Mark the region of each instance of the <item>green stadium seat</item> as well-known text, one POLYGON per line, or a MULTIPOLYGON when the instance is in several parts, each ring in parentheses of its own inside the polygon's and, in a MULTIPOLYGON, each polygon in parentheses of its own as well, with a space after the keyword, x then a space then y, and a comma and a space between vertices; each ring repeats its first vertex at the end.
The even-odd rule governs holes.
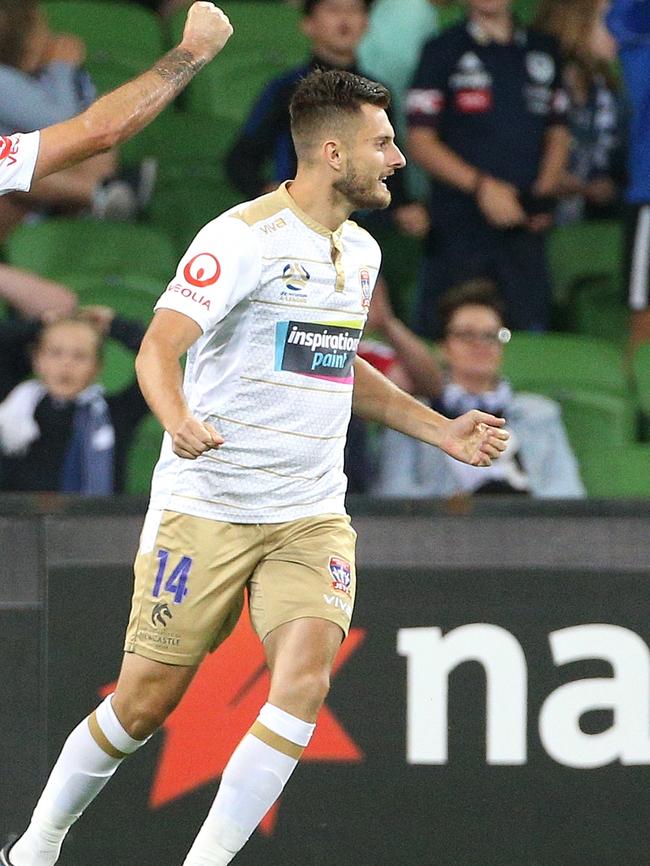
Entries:
POLYGON ((163 432, 159 423, 155 417, 151 415, 145 417, 140 423, 137 429, 127 457, 125 484, 125 492, 131 494, 147 494, 150 488, 152 471, 159 457, 163 432))
POLYGON ((632 362, 632 369, 635 389, 641 412, 642 420, 642 430, 643 438, 647 440, 650 439, 650 343, 643 343, 636 350, 632 362))
POLYGON ((650 497, 650 444, 631 444, 626 446, 608 447, 601 447, 599 441, 594 441, 590 450, 584 449, 580 463, 581 475, 590 496, 619 498, 617 497, 646 498, 650 497))
POLYGON ((157 184, 172 180, 191 178, 212 178, 221 172, 223 160, 239 129, 239 124, 226 117, 212 116, 169 109, 164 112, 149 126, 121 147, 120 156, 123 164, 133 165, 148 157, 154 157, 157 161, 158 169, 157 184))
POLYGON ((98 0, 49 0, 44 5, 48 20, 53 30, 72 33, 80 37, 88 48, 86 64, 100 93, 117 86, 152 65, 164 52, 164 40, 158 17, 152 12, 140 6, 127 2, 102 2, 98 0))
POLYGON ((577 282, 587 277, 609 277, 613 283, 620 279, 623 255, 623 227, 618 221, 593 221, 558 227, 550 233, 547 243, 547 250, 553 282, 555 301, 562 306, 566 305, 577 282))
POLYGON ((531 25, 537 12, 538 0, 515 0, 514 5, 514 12, 518 20, 527 26, 531 25))
POLYGON ((381 272, 387 283, 391 302, 397 315, 404 321, 410 321, 422 253, 422 241, 398 232, 392 227, 373 228, 371 233, 379 243, 382 253, 382 265, 381 272))
POLYGON ((552 333, 538 334, 518 331, 507 346, 504 355, 504 372, 516 389, 537 392, 559 399, 564 393, 572 394, 576 389, 618 395, 624 397, 629 396, 629 386, 624 369, 622 352, 610 342, 579 335, 552 333))
POLYGON ((215 176, 211 179, 202 179, 174 180, 158 183, 149 206, 148 217, 152 226, 166 233, 174 245, 177 260, 181 257, 196 234, 203 226, 225 210, 239 203, 242 198, 240 193, 236 190, 222 177, 215 176))
POLYGON ((140 224, 62 218, 46 220, 40 223, 21 225, 4 244, 7 263, 35 271, 41 275, 56 278, 62 274, 77 271, 81 268, 89 273, 108 275, 112 274, 139 273, 157 277, 166 283, 175 271, 177 258, 170 240, 153 227, 140 224))
POLYGON ((441 31, 459 22, 464 16, 464 11, 462 5, 456 1, 447 5, 444 5, 437 8, 439 27, 441 31))
MULTIPOLYGON (((220 54, 217 62, 209 65, 192 82, 185 93, 185 105, 191 110, 209 114, 224 115, 242 123, 261 90, 270 80, 306 60, 309 54, 309 42, 299 29, 300 14, 298 10, 285 3, 273 3, 262 0, 238 0, 220 4, 234 26, 234 35, 220 54)), ((180 38, 186 12, 180 12, 172 18, 171 31, 174 43, 180 38)))
POLYGON ((629 333, 629 310, 623 301, 620 285, 612 283, 609 277, 591 277, 581 279, 575 283, 573 296, 566 313, 566 318, 570 319, 573 330, 581 334, 609 341, 622 348, 626 344, 629 333))
POLYGON ((634 443, 637 430, 636 408, 631 399, 613 394, 603 394, 577 389, 560 396, 559 401, 566 430, 574 450, 579 459, 584 454, 590 454, 595 441, 605 447, 625 446, 634 443))

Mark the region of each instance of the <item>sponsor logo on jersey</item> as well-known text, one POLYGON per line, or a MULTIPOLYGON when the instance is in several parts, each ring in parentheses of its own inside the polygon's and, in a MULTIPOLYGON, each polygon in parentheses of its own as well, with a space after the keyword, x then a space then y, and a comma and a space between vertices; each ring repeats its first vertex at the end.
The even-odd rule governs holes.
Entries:
POLYGON ((167 288, 168 292, 180 293, 184 297, 204 307, 208 310, 210 310, 210 299, 188 287, 178 283, 172 283, 167 288))
POLYGON ((362 299, 362 308, 365 310, 369 309, 371 298, 370 274, 367 268, 361 268, 359 271, 359 277, 362 299))
POLYGON ((343 592, 351 597, 351 565, 348 561, 336 556, 330 556, 329 561, 329 571, 333 578, 332 589, 343 592))
POLYGON ((295 293, 304 290, 310 278, 310 274, 304 266, 298 262, 285 265, 282 272, 283 280, 287 288, 295 293))
POLYGON ((553 80, 555 73, 555 62, 552 56, 544 52, 536 51, 529 51, 526 56, 526 65, 528 73, 533 80, 539 84, 550 84, 553 80))
POLYGON ((11 137, 0 136, 0 162, 6 160, 7 160, 10 165, 16 164, 16 160, 15 156, 17 155, 19 148, 19 140, 10 138, 11 137))
POLYGON ((183 273, 184 278, 189 284, 199 288, 203 288, 216 283, 221 273, 221 267, 217 258, 212 254, 207 252, 198 254, 188 261, 184 268, 183 273))
POLYGON ((266 235, 273 233, 278 230, 284 228, 287 224, 285 220, 281 216, 272 222, 268 222, 261 226, 261 231, 266 235))
POLYGON ((349 384, 353 382, 352 367, 362 332, 358 322, 352 323, 331 323, 327 324, 289 321, 276 323, 276 360, 275 369, 349 384))
POLYGON ((468 114, 477 113, 484 113, 490 110, 493 105, 493 98, 492 89, 487 89, 467 90, 461 90, 456 93, 455 100, 455 104, 458 111, 468 114))

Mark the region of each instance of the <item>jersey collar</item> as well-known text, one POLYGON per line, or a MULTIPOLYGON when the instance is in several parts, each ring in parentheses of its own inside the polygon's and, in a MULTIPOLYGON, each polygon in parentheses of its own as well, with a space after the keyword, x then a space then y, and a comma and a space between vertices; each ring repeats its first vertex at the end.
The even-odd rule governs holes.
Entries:
POLYGON ((311 229, 319 234, 331 239, 336 239, 340 237, 342 230, 343 224, 334 231, 332 231, 315 220, 301 209, 296 203, 288 191, 288 186, 292 181, 284 181, 278 188, 277 193, 286 206, 306 225, 311 229))

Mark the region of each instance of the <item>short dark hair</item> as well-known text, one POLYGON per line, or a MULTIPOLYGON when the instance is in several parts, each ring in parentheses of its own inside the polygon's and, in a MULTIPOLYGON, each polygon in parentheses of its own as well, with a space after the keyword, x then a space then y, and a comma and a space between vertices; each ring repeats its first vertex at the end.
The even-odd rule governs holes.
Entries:
MULTIPOLYGON (((312 14, 312 13, 322 0, 303 0, 301 6, 301 10, 304 17, 307 17, 312 14)), ((372 1, 373 0, 362 0, 367 12, 369 11, 372 1)))
POLYGON ((447 335, 450 323, 454 315, 459 308, 469 305, 483 306, 493 310, 503 323, 505 320, 505 309, 504 304, 499 294, 497 284, 491 279, 482 277, 469 280, 450 289, 441 296, 438 306, 440 326, 442 337, 447 335))
POLYGON ((300 81, 290 102, 291 130, 298 157, 305 145, 305 141, 311 138, 316 130, 326 124, 332 123, 336 124, 354 117, 360 112, 362 105, 367 104, 387 109, 390 104, 390 92, 381 84, 345 70, 316 70, 300 81))

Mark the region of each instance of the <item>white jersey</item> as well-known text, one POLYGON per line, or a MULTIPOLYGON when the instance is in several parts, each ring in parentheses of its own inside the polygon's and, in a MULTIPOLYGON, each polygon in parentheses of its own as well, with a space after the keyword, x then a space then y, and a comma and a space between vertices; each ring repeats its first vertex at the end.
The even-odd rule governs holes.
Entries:
POLYGON ((201 229, 155 308, 179 311, 196 321, 204 333, 188 352, 183 388, 191 413, 216 427, 226 443, 193 461, 174 456, 169 435, 165 434, 161 455, 153 475, 151 507, 238 523, 277 523, 323 513, 344 513, 346 479, 343 470, 343 450, 351 409, 354 360, 380 264, 380 248, 367 232, 348 220, 333 233, 299 210, 284 184, 277 191, 229 210, 201 229))
POLYGON ((32 181, 38 155, 40 139, 40 133, 37 131, 26 134, 19 133, 9 136, 0 136, 0 195, 13 191, 29 191, 32 181))

